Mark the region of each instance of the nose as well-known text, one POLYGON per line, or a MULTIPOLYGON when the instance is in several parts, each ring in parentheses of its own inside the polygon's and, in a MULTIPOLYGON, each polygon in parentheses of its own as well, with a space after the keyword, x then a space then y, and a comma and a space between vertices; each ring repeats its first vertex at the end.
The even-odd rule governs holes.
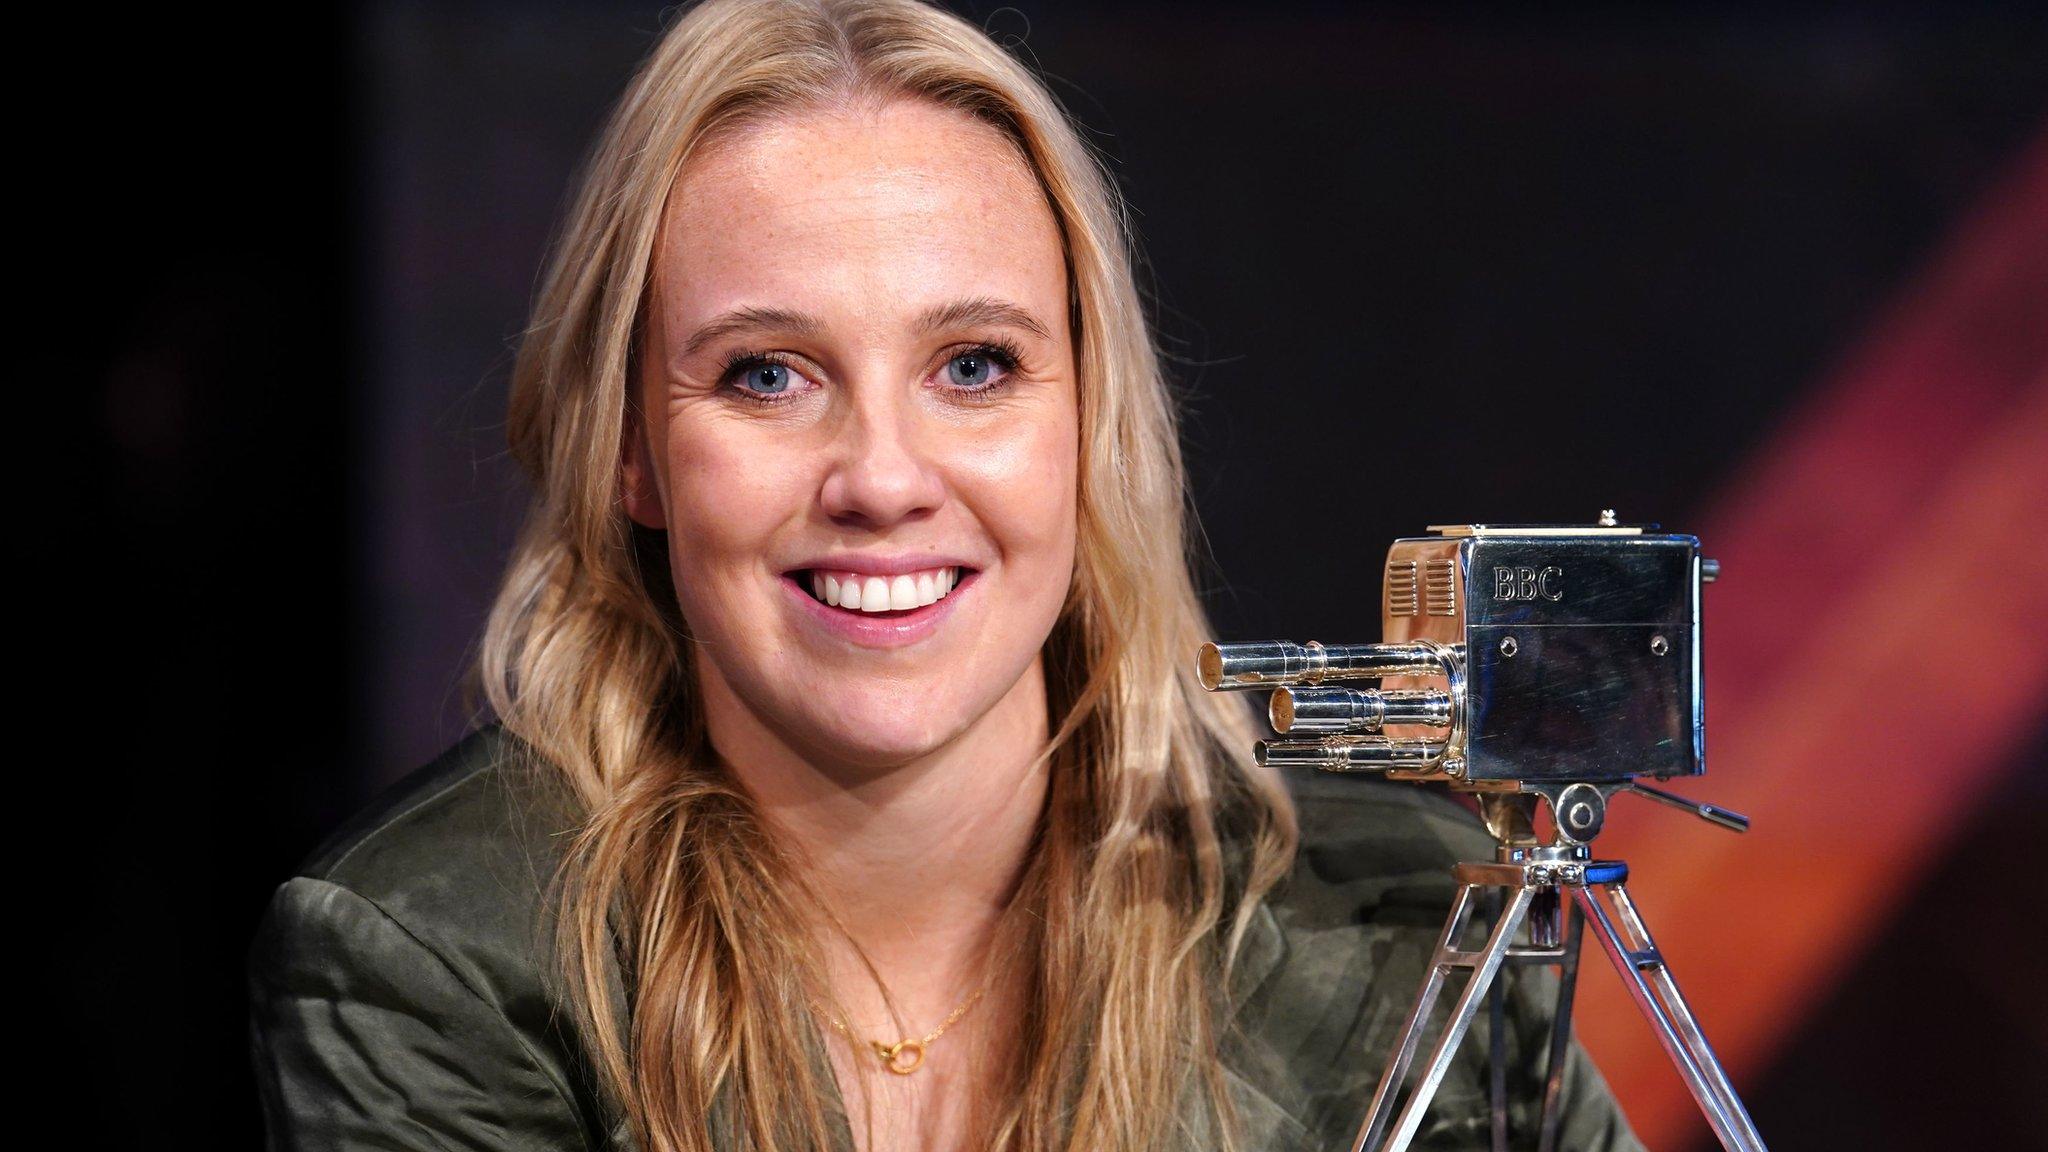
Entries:
POLYGON ((944 483, 933 457, 936 430, 922 425, 911 405, 886 386, 864 388, 856 384, 840 394, 849 398, 835 422, 830 463, 820 495, 824 510, 838 523, 875 529, 933 512, 944 499, 944 483))

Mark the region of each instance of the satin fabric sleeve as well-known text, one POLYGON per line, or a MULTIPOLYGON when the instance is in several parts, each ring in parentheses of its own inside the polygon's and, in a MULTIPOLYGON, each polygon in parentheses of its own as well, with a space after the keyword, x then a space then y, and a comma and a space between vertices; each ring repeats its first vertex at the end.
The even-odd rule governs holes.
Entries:
POLYGON ((249 952, 251 1051, 264 1113, 267 1146, 273 1150, 457 1149, 538 1150, 588 1149, 588 1141, 563 1085, 543 1070, 520 1030, 435 948, 363 895, 329 881, 299 876, 278 888, 249 952))

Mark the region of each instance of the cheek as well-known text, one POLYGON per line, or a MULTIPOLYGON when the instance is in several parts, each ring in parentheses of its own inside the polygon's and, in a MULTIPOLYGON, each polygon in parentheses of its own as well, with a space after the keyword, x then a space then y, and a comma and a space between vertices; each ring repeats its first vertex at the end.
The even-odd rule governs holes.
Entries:
POLYGON ((680 577, 715 580, 752 560, 756 568, 764 546, 775 528, 797 511, 787 506, 801 490, 803 461, 799 455, 771 450, 771 445, 730 426, 674 420, 667 443, 669 485, 668 504, 672 559, 680 577))
MULTIPOLYGON (((1060 408, 1042 418, 1001 422, 980 440, 964 468, 981 497, 989 530, 1014 564, 1058 578, 1071 568, 1076 522, 1078 431, 1073 413, 1060 408)), ((1055 591, 1064 594, 1064 580, 1055 591)))

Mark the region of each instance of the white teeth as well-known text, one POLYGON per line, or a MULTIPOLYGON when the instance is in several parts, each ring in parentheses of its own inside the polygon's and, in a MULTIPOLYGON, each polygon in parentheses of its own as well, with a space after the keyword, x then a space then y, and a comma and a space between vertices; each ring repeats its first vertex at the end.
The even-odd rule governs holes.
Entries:
POLYGON ((888 581, 881 577, 868 577, 861 585, 858 608, 864 612, 877 612, 889 610, 890 597, 888 581))
POLYGON ((850 572, 829 572, 817 568, 810 572, 810 588, 815 598, 830 605, 861 612, 903 611, 926 606, 948 595, 958 583, 958 568, 945 567, 889 577, 865 576, 850 572))
POLYGON ((916 579, 909 575, 899 575, 890 580, 888 606, 891 610, 906 610, 918 607, 916 579))

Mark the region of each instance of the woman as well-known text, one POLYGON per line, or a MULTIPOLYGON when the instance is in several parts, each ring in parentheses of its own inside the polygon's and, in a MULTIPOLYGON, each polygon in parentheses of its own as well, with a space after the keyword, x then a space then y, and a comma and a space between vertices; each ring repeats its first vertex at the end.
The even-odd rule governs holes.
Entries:
MULTIPOLYGON (((1485 842, 1455 807, 1402 787, 1303 782, 1298 795, 1247 761, 1252 732, 1238 701, 1201 693, 1187 667, 1206 631, 1188 572, 1182 470, 1171 403, 1145 328, 1112 186, 1042 85, 969 24, 911 0, 713 0, 676 22, 632 83, 595 151, 518 357, 509 434, 537 494, 480 653, 481 681, 499 717, 337 834, 278 894, 251 956, 256 1056, 274 1146, 714 1149, 1295 1148, 1348 1142, 1421 971, 1446 900, 1445 867, 1485 842)), ((1484 1146, 1483 1068, 1474 1055, 1438 1095, 1428 1146, 1484 1146)), ((1567 1148, 1634 1146, 1593 1071, 1574 1054, 1567 1148)), ((1536 986, 1516 989, 1513 1088, 1531 1102, 1544 1027, 1536 986)))

